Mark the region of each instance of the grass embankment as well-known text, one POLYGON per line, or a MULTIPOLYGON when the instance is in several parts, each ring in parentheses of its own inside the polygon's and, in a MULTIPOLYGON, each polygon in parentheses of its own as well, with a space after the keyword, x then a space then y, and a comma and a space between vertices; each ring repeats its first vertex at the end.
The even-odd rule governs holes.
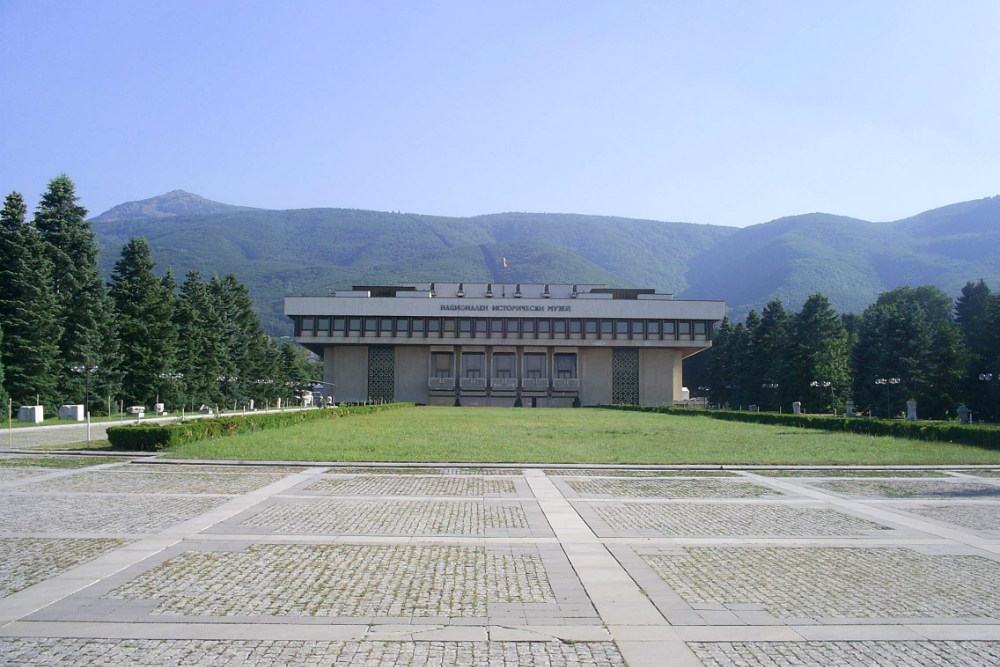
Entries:
POLYGON ((708 418, 590 409, 538 409, 421 407, 301 424, 293 427, 187 444, 168 451, 168 456, 183 458, 267 460, 411 462, 463 462, 657 464, 715 464, 888 465, 1000 463, 1000 451, 960 445, 755 424, 728 422, 708 418))

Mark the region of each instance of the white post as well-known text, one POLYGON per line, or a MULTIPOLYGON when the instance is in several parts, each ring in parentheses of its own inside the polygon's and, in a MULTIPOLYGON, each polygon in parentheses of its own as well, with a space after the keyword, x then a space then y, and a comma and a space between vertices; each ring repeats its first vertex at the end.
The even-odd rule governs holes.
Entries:
POLYGON ((87 421, 87 448, 89 449, 91 446, 91 415, 89 409, 86 413, 87 421))

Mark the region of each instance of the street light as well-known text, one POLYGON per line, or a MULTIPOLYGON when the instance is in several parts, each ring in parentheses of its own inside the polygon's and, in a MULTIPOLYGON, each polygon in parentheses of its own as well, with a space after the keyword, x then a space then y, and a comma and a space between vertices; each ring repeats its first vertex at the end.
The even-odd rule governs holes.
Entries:
POLYGON ((87 422, 87 448, 91 447, 91 425, 89 405, 89 380, 91 375, 98 370, 98 366, 75 365, 70 367, 71 372, 85 375, 85 411, 87 422))
POLYGON ((899 384, 902 380, 897 377, 892 377, 890 378, 878 378, 874 381, 876 385, 882 386, 882 385, 886 386, 887 396, 887 419, 890 418, 890 392, 891 386, 899 384))
POLYGON ((162 379, 169 379, 171 386, 171 410, 175 410, 175 391, 174 386, 175 380, 183 379, 183 373, 162 373, 158 375, 162 379))
POLYGON ((821 381, 815 380, 810 382, 810 386, 814 388, 830 388, 831 394, 831 412, 835 412, 832 382, 828 381, 821 381))
MULTIPOLYGON (((237 382, 239 378, 232 376, 226 376, 224 375, 217 378, 218 381, 223 384, 223 389, 225 401, 227 402, 230 395, 225 389, 226 383, 232 383, 237 382)), ((235 410, 235 400, 234 402, 234 412, 235 410)), ((224 408, 226 405, 224 402, 224 408)))

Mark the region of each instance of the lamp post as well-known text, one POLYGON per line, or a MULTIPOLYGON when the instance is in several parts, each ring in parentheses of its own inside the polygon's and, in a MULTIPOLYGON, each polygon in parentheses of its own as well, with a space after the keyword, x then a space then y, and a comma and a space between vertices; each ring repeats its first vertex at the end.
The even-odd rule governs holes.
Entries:
POLYGON ((85 414, 87 422, 87 448, 91 448, 91 423, 89 405, 89 381, 91 374, 98 370, 98 366, 75 365, 70 367, 71 372, 85 375, 85 414))
POLYGON ((983 373, 978 376, 979 381, 986 383, 986 386, 992 388, 994 400, 994 411, 992 418, 994 422, 1000 421, 1000 410, 998 410, 998 401, 996 387, 990 384, 997 378, 993 373, 983 373))
POLYGON ((835 412, 833 395, 833 391, 832 382, 828 381, 823 381, 815 380, 810 382, 810 386, 814 388, 821 389, 830 388, 831 394, 831 412, 835 412))
POLYGON ((891 386, 899 384, 902 380, 897 377, 891 377, 889 378, 878 378, 874 381, 876 385, 885 386, 887 393, 887 419, 890 418, 890 392, 891 386))
POLYGON ((171 386, 171 410, 175 410, 175 380, 183 379, 183 373, 162 373, 158 375, 162 379, 169 379, 171 386))
MULTIPOLYGON (((229 395, 225 388, 227 383, 234 383, 238 381, 238 377, 231 376, 227 376, 223 375, 218 377, 217 380, 223 385, 224 401, 224 408, 227 401, 228 401, 229 395)), ((235 409, 235 403, 234 405, 234 411, 235 409)))

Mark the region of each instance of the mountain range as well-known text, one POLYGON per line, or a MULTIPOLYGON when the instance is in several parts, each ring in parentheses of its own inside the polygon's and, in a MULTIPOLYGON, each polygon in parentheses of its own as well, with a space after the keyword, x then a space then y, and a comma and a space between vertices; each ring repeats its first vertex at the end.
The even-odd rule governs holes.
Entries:
POLYGON ((234 272, 248 286, 266 328, 275 335, 291 332, 282 312, 283 296, 324 294, 351 285, 425 281, 606 283, 611 286, 652 287, 686 298, 725 299, 731 316, 738 318, 776 297, 796 311, 808 295, 822 291, 840 312, 860 312, 883 291, 902 285, 935 284, 954 296, 967 281, 983 278, 995 289, 1000 289, 1000 196, 950 205, 897 221, 880 223, 822 213, 793 216, 743 228, 725 226, 568 214, 505 213, 462 218, 344 209, 271 210, 222 204, 178 189, 165 195, 119 205, 91 219, 101 247, 101 268, 109 273, 130 236, 145 236, 161 271, 171 266, 179 282, 193 268, 205 274, 234 272))

